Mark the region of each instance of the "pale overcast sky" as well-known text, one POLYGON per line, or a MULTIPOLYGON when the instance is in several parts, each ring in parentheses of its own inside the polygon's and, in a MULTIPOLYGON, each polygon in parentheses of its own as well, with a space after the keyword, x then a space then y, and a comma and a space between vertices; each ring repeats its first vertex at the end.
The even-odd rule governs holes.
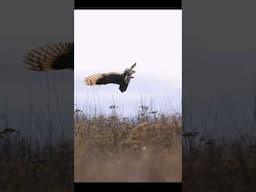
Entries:
POLYGON ((119 107, 119 112, 124 115, 130 115, 136 113, 142 97, 148 106, 152 100, 154 109, 164 112, 175 110, 181 111, 182 79, 182 10, 75 10, 74 34, 75 42, 75 69, 74 94, 76 107, 86 110, 96 104, 104 114, 110 112, 108 107, 115 102, 119 107), (91 74, 109 72, 123 72, 124 69, 137 62, 135 77, 130 83, 125 93, 120 92, 117 85, 113 84, 92 86, 86 86, 83 79, 91 74))

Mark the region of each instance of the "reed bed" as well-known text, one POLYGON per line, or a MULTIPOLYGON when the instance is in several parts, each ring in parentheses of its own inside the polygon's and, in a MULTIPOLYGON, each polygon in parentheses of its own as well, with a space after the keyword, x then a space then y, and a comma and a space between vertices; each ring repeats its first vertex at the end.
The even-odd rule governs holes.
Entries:
POLYGON ((116 113, 109 116, 100 115, 94 116, 88 116, 80 111, 76 116, 75 127, 75 154, 74 158, 75 164, 75 182, 101 181, 105 182, 120 181, 131 181, 135 182, 140 181, 146 182, 150 181, 153 182, 157 181, 170 182, 181 182, 182 173, 181 129, 181 114, 166 115, 162 114, 157 116, 146 114, 128 118, 122 118, 116 113))

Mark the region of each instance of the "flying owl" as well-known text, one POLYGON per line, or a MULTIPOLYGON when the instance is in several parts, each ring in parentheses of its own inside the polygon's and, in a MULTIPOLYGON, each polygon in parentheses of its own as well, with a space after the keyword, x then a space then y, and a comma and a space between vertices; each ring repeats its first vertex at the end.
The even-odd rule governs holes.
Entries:
POLYGON ((122 73, 111 72, 109 73, 103 73, 91 75, 85 78, 85 81, 86 85, 102 85, 111 83, 120 85, 119 86, 119 90, 122 92, 126 91, 127 88, 131 79, 135 77, 131 76, 136 72, 132 69, 136 66, 136 63, 135 63, 130 67, 132 68, 127 69, 122 73))

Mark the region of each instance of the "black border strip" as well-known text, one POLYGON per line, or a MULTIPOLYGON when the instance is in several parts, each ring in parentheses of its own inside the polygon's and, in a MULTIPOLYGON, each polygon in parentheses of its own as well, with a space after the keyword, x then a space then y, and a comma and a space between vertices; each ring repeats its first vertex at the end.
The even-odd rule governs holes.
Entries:
POLYGON ((147 2, 135 0, 135 1, 129 0, 131 1, 116 1, 110 0, 106 1, 82 0, 75 0, 75 9, 182 9, 182 1, 180 0, 163 0, 151 1, 147 1, 147 2))
POLYGON ((121 192, 142 191, 151 191, 176 192, 181 192, 182 190, 182 183, 166 183, 168 182, 163 183, 161 182, 153 183, 147 182, 149 183, 98 183, 94 182, 96 183, 74 183, 74 190, 76 192, 89 191, 105 191, 118 192, 123 191, 121 192))

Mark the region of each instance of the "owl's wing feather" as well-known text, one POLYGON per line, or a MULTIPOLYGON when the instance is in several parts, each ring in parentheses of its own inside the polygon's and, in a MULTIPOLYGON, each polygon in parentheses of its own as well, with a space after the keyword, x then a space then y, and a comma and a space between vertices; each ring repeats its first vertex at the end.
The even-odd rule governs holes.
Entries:
POLYGON ((111 73, 107 73, 97 74, 91 75, 85 78, 85 83, 88 85, 92 85, 107 84, 112 83, 116 84, 120 84, 122 80, 121 78, 121 74, 120 73, 116 73, 112 72, 111 73))
POLYGON ((26 66, 29 70, 40 71, 54 70, 67 69, 74 69, 74 43, 72 42, 66 42, 64 43, 58 43, 44 47, 37 48, 32 50, 28 52, 25 56, 24 63, 25 61, 26 66))

